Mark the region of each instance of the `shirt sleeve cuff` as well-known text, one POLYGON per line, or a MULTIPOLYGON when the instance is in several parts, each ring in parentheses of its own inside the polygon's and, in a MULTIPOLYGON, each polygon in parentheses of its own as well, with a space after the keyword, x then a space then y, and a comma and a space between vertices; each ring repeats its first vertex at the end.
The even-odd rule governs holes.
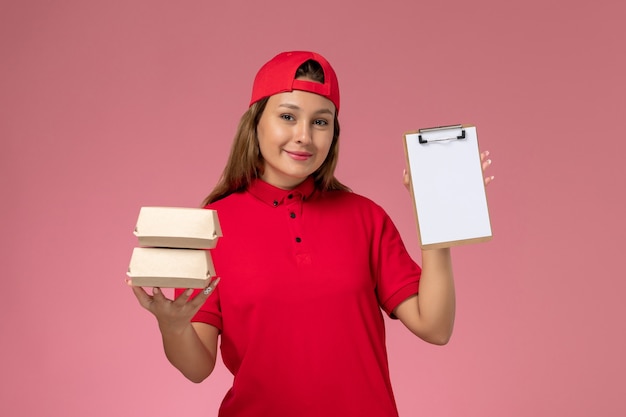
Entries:
POLYGON ((409 296, 415 295, 419 293, 419 281, 415 281, 404 286, 397 291, 386 300, 382 303, 383 310, 388 314, 391 319, 397 319, 392 312, 402 301, 406 300, 409 296))
POLYGON ((191 320, 193 322, 200 322, 208 324, 213 326, 217 328, 221 334, 222 330, 222 319, 217 316, 209 312, 200 310, 191 320))

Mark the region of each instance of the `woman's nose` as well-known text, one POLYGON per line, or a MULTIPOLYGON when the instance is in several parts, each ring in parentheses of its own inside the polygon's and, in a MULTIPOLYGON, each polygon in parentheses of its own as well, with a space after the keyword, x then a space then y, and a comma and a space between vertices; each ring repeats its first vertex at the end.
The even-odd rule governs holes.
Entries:
POLYGON ((303 122, 298 124, 296 132, 296 139, 298 143, 310 143, 312 140, 312 131, 310 123, 306 122, 303 122))

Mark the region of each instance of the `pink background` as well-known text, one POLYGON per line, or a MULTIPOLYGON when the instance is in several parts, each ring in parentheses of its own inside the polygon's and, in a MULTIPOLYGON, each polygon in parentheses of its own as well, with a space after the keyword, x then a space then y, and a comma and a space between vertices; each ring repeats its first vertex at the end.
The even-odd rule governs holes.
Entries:
POLYGON ((397 322, 388 322, 388 342, 392 377, 401 416, 625 416, 626 334, 624 329, 626 281, 618 263, 624 247, 624 170, 626 90, 624 8, 619 1, 584 2, 532 0, 507 3, 499 0, 418 2, 414 0, 377 2, 322 0, 316 2, 168 1, 41 1, 0 1, 0 211, 3 300, 0 304, 0 414, 7 416, 213 416, 231 378, 221 363, 210 379, 197 386, 185 380, 164 358, 155 319, 140 307, 123 281, 135 240, 131 232, 141 205, 197 206, 219 177, 238 119, 247 106, 251 82, 258 67, 277 52, 290 49, 317 49, 335 65, 342 88, 342 155, 337 174, 343 182, 387 208, 415 257, 419 258, 414 216, 408 194, 400 183, 404 161, 402 133, 440 124, 474 123, 483 149, 491 151, 495 181, 488 189, 494 241, 453 249, 458 292, 458 317, 453 340, 445 347, 430 346, 412 336, 397 322))

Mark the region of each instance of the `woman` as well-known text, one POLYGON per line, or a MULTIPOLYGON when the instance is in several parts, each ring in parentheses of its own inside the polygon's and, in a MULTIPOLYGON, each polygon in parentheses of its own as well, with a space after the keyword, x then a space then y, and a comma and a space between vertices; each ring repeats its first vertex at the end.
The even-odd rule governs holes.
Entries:
POLYGON ((189 379, 198 383, 210 375, 215 365, 219 335, 222 359, 234 376, 233 385, 222 402, 219 416, 398 416, 388 372, 382 311, 403 323, 411 332, 429 343, 447 344, 453 329, 455 301, 450 249, 423 251, 421 269, 409 256, 393 223, 383 209, 366 198, 353 193, 333 176, 338 157, 340 96, 335 72, 322 55, 298 51, 279 54, 261 68, 255 79, 250 106, 242 118, 223 175, 203 205, 218 211, 224 236, 211 254, 222 283, 215 280, 205 291, 177 290, 175 300, 168 300, 157 287, 151 296, 141 288, 132 287, 140 303, 157 317, 167 359, 189 379))

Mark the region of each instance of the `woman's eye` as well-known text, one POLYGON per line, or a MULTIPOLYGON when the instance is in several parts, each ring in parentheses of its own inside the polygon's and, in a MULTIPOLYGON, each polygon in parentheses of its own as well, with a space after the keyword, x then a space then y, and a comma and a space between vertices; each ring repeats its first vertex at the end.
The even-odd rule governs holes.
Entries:
POLYGON ((329 125, 327 121, 322 119, 317 119, 319 120, 315 120, 314 124, 321 126, 329 125))
POLYGON ((288 114, 282 114, 280 117, 284 120, 289 121, 293 121, 294 119, 294 117, 292 115, 288 114))

